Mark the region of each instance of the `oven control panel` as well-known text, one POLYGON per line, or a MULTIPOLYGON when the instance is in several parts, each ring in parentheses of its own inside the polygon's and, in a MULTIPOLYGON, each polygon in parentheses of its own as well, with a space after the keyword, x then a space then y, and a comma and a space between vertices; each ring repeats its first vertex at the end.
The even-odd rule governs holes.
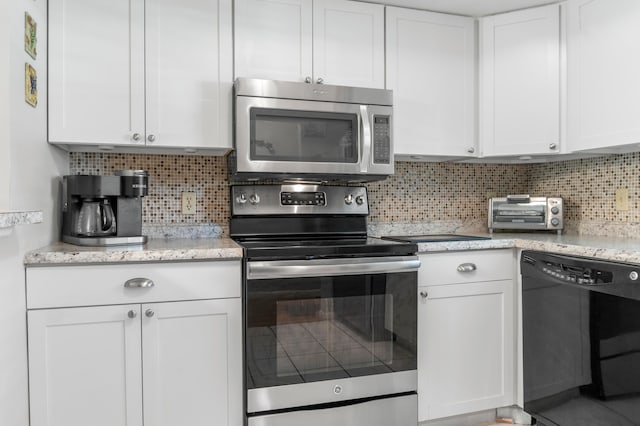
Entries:
POLYGON ((280 215, 285 214, 334 215, 365 215, 369 214, 367 191, 365 186, 338 186, 303 184, 284 184, 282 185, 243 185, 231 186, 232 215, 280 215))
POLYGON ((308 192, 286 192, 284 191, 280 193, 281 203, 283 205, 307 205, 326 206, 326 193, 318 191, 308 192))

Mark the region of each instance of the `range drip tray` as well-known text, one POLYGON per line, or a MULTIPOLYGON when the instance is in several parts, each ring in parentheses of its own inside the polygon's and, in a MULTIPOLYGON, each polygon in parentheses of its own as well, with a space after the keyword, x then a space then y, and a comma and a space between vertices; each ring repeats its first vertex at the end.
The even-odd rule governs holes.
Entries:
POLYGON ((477 236, 457 234, 432 234, 416 235, 394 236, 383 236, 382 239, 397 241, 417 243, 436 242, 470 241, 479 240, 489 240, 492 238, 488 236, 477 236))

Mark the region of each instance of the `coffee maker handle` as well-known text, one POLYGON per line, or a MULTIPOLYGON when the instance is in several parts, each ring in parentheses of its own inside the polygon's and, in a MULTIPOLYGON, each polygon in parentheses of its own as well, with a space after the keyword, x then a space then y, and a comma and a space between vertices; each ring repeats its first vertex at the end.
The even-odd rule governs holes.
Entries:
POLYGON ((109 204, 100 204, 101 213, 102 221, 102 231, 108 231, 112 227, 114 220, 114 215, 113 210, 109 204))

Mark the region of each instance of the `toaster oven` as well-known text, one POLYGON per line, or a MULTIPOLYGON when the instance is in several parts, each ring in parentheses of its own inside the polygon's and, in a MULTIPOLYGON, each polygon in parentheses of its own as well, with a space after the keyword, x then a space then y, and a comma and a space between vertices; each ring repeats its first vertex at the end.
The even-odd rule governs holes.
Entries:
POLYGON ((495 229, 526 230, 555 230, 560 234, 564 226, 563 215, 563 202, 562 198, 556 197, 531 197, 528 195, 509 195, 506 197, 494 197, 489 200, 488 223, 490 233, 495 229))

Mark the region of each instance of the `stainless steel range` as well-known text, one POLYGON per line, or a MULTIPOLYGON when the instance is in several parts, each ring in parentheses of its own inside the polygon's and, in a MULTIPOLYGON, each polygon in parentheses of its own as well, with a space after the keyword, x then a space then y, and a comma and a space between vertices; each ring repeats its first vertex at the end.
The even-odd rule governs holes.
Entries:
POLYGON ((416 254, 417 244, 368 238, 366 232, 368 205, 366 187, 343 187, 296 184, 278 185, 233 186, 231 192, 231 236, 244 247, 244 352, 246 400, 246 424, 250 426, 310 426, 330 424, 336 426, 417 426, 417 375, 416 370, 417 310, 417 270, 420 264, 416 254))

